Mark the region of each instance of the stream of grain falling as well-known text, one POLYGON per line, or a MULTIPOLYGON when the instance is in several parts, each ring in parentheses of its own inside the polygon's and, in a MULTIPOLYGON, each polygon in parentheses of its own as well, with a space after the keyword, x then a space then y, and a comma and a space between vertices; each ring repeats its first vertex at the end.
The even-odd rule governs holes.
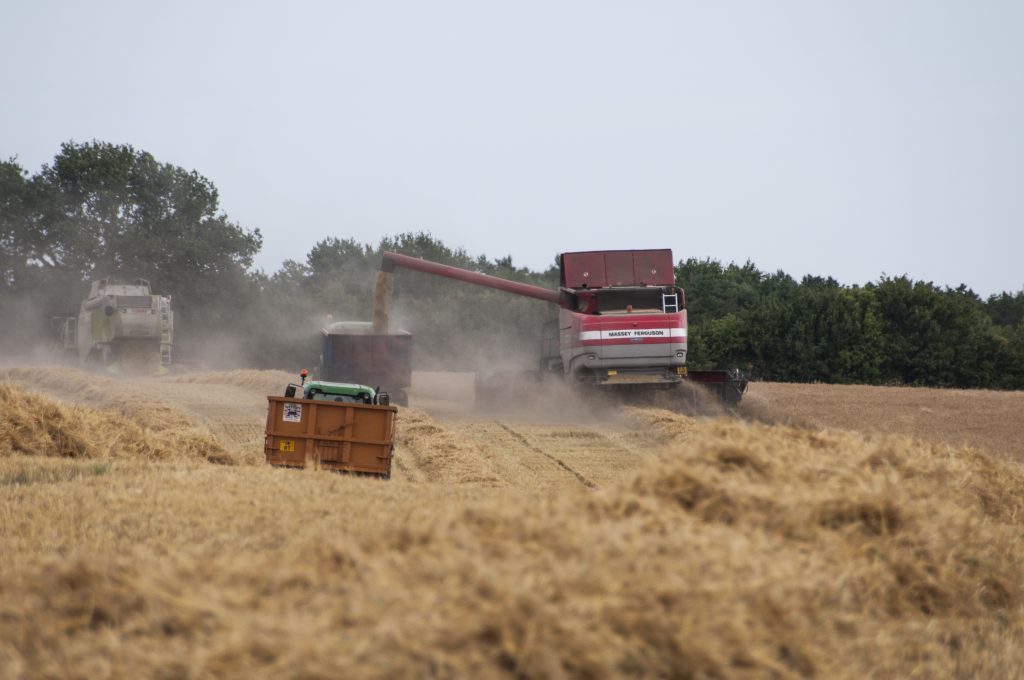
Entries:
POLYGON ((373 324, 373 333, 377 335, 384 335, 388 333, 389 323, 389 310, 393 285, 393 276, 391 272, 378 271, 374 295, 373 324))

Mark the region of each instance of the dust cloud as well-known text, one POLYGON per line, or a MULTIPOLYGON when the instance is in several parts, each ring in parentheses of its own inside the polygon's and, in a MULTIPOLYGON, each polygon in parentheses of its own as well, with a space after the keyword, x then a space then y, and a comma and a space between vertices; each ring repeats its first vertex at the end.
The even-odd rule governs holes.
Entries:
POLYGON ((0 295, 0 365, 26 365, 63 360, 63 348, 59 346, 59 330, 56 318, 77 316, 79 302, 85 299, 85 292, 69 296, 64 295, 64 288, 56 285, 40 286, 29 294, 9 295, 0 295))
POLYGON ((467 372, 418 371, 413 373, 413 384, 410 394, 410 405, 440 417, 480 418, 551 424, 596 424, 621 425, 624 421, 624 410, 630 408, 658 409, 692 417, 705 418, 725 417, 767 423, 774 419, 762 411, 749 411, 726 408, 717 397, 700 385, 684 382, 671 387, 635 387, 627 389, 572 382, 557 375, 544 375, 535 371, 511 369, 493 372, 467 372))
POLYGON ((492 373, 474 372, 414 372, 410 401, 411 406, 441 417, 498 419, 551 424, 576 424, 613 423, 621 420, 613 402, 569 385, 563 379, 553 376, 541 376, 536 372, 524 370, 509 370, 492 373))

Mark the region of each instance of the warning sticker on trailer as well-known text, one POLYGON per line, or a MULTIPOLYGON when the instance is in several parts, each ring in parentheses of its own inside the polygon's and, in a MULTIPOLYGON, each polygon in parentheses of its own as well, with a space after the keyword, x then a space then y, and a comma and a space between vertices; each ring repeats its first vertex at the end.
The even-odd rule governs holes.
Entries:
POLYGON ((301 422, 302 416, 302 405, 293 403, 283 403, 282 420, 285 422, 301 422))

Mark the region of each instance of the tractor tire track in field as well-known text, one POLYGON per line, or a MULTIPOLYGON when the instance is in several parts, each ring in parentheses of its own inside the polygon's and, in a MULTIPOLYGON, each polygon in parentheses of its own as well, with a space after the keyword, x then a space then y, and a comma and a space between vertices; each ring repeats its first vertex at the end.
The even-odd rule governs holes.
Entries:
MULTIPOLYGON (((396 445, 393 451, 392 466, 392 479, 414 483, 418 483, 423 481, 424 474, 416 462, 414 456, 414 452, 401 445, 396 445)), ((401 411, 398 417, 401 418, 401 411)))
POLYGON ((542 450, 533 444, 522 434, 514 430, 503 422, 497 424, 528 449, 548 458, 554 462, 559 466, 570 473, 583 485, 589 488, 594 489, 598 487, 595 483, 574 469, 559 458, 542 450))
POLYGON ((474 443, 489 467, 504 485, 523 488, 550 489, 576 483, 574 473, 564 466, 559 466, 552 457, 530 445, 527 440, 503 423, 491 420, 473 420, 454 424, 463 438, 474 443))
POLYGON ((578 484, 590 489, 599 488, 636 469, 644 458, 646 445, 660 443, 655 433, 613 425, 581 424, 577 425, 532 423, 497 418, 491 419, 453 420, 442 423, 461 441, 468 443, 492 472, 500 485, 547 490, 578 484))
POLYGON ((550 491, 577 485, 594 490, 610 483, 638 467, 645 455, 635 444, 648 442, 645 432, 616 425, 523 423, 515 420, 466 418, 435 419, 423 412, 408 410, 399 413, 394 464, 397 478, 412 482, 465 484, 550 491))
POLYGON ((598 487, 603 487, 619 479, 625 474, 638 468, 644 458, 648 434, 642 430, 628 429, 621 425, 539 425, 518 426, 518 431, 538 449, 554 457, 584 477, 598 487))
POLYGON ((411 482, 416 482, 418 480, 415 474, 405 461, 405 458, 396 455, 392 460, 393 469, 392 470, 392 475, 393 479, 400 479, 411 482))

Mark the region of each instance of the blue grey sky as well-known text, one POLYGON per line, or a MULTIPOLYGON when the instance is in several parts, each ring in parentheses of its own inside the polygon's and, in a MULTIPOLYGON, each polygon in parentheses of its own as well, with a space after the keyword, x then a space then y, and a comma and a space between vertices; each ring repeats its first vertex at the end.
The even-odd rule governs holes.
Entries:
POLYGON ((271 272, 286 258, 301 260, 317 240, 331 235, 375 243, 385 234, 426 229, 448 244, 540 269, 563 250, 671 247, 676 255, 754 262, 763 270, 830 275, 849 285, 903 273, 942 285, 966 284, 982 294, 1024 289, 1024 3, 967 1, 589 2, 73 2, 1 0, 0 35, 5 64, 0 75, 0 152, 36 172, 67 140, 127 143, 209 177, 220 190, 223 210, 244 226, 261 228, 266 242, 256 264, 271 272))

